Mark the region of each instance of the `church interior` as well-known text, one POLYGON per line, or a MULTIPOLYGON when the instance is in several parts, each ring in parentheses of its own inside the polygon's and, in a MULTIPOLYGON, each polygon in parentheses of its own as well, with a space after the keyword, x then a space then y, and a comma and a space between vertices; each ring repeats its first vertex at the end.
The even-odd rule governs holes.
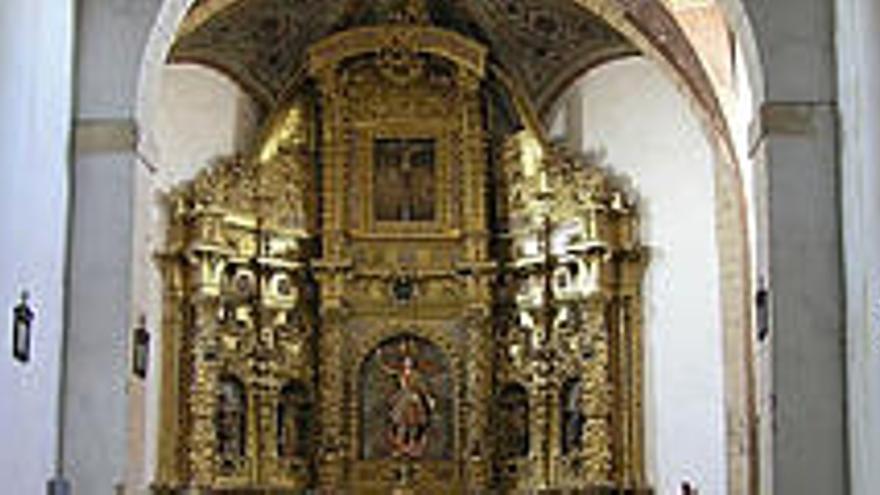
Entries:
POLYGON ((612 0, 4 0, 0 9, 0 252, 0 364, 0 492, 15 495, 571 494, 596 495, 871 495, 880 482, 880 300, 880 116, 868 110, 880 104, 880 5, 868 0, 612 0))

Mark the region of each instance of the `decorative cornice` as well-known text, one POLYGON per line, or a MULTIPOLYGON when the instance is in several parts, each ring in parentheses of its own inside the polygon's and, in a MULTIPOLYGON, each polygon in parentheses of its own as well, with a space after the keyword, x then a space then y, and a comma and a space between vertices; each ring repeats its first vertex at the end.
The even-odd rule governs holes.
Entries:
POLYGON ((755 119, 750 126, 750 151, 753 152, 760 147, 764 140, 772 136, 786 136, 790 137, 809 136, 819 131, 820 127, 819 119, 831 115, 836 117, 837 109, 836 103, 828 101, 799 102, 795 101, 770 101, 762 104, 755 119))

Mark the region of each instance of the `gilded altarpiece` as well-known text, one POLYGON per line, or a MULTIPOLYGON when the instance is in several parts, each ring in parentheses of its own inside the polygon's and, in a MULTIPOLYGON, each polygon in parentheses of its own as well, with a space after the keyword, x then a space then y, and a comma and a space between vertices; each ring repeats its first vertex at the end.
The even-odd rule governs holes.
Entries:
POLYGON ((308 52, 308 75, 293 98, 277 111, 253 156, 225 159, 168 195, 167 248, 158 257, 165 279, 162 420, 158 493, 303 493, 306 489, 326 494, 517 493, 564 490, 588 493, 645 492, 642 445, 640 283, 647 255, 637 241, 637 212, 630 198, 604 170, 540 142, 537 131, 507 132, 500 147, 487 90, 488 48, 460 34, 430 26, 416 9, 386 25, 344 29, 314 44, 308 52))

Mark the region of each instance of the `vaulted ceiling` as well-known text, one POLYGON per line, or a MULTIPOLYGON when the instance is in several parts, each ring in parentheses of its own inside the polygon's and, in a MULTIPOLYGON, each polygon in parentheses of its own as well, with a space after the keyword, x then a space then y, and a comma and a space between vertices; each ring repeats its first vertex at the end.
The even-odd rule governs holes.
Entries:
MULTIPOLYGON (((603 62, 640 53, 646 47, 630 41, 634 32, 646 39, 647 48, 661 54, 691 88, 699 102, 716 118, 721 115, 709 80, 686 38, 660 0, 602 0, 597 3, 613 5, 621 22, 613 26, 582 5, 592 0, 431 0, 427 2, 433 24, 479 39, 490 48, 491 60, 530 100, 540 113, 545 112, 566 86, 588 69, 603 62), (627 37, 618 29, 622 26, 628 30, 627 37)), ((264 106, 270 108, 283 99, 291 84, 299 80, 304 68, 306 48, 326 35, 354 25, 370 23, 370 12, 376 4, 390 0, 197 0, 189 11, 170 55, 170 62, 194 62, 214 67, 236 80, 264 106)))

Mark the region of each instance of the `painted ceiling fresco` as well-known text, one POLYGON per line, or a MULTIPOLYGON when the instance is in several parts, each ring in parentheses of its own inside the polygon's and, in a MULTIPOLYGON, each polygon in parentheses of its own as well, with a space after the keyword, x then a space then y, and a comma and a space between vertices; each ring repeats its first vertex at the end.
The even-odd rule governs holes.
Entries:
MULTIPOLYGON (((491 47, 495 63, 507 72, 539 107, 559 92, 565 84, 597 62, 634 54, 638 51, 619 33, 596 16, 568 0, 452 0, 444 2, 430 2, 432 23, 477 38, 491 47)), ((265 104, 277 101, 302 69, 307 46, 328 34, 356 24, 369 24, 369 10, 363 1, 339 0, 247 0, 226 4, 198 26, 179 38, 171 54, 171 61, 185 61, 206 64, 227 73, 265 104)), ((194 10, 206 8, 212 0, 202 0, 194 6, 194 10)))
MULTIPOLYGON (((493 65, 501 70, 531 101, 540 114, 545 114, 567 85, 590 68, 607 61, 644 52, 646 48, 659 54, 678 72, 697 100, 720 129, 724 127, 722 115, 710 82, 696 54, 675 20, 660 0, 436 0, 428 2, 432 23, 477 39, 489 46, 493 65), (603 8, 612 9, 619 22, 612 26, 593 12, 603 8), (645 42, 637 47, 631 40, 634 34, 645 42)), ((192 7, 169 57, 169 62, 188 62, 204 64, 224 72, 239 83, 265 107, 273 107, 302 76, 307 46, 327 35, 360 24, 369 24, 378 0, 197 0, 192 7)))

